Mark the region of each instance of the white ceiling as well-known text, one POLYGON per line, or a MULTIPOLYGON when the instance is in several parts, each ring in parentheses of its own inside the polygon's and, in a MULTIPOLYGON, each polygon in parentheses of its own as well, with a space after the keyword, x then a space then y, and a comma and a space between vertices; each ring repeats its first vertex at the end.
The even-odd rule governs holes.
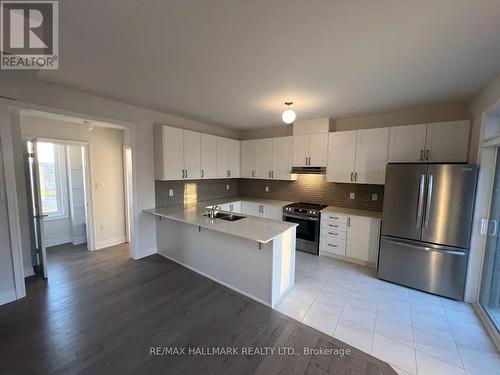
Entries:
POLYGON ((107 97, 225 127, 243 129, 281 125, 280 116, 286 100, 293 100, 299 120, 330 116, 341 117, 442 101, 470 98, 500 71, 500 0, 492 0, 183 0, 85 0, 87 1, 60 1, 60 71, 40 71, 39 78, 107 97))

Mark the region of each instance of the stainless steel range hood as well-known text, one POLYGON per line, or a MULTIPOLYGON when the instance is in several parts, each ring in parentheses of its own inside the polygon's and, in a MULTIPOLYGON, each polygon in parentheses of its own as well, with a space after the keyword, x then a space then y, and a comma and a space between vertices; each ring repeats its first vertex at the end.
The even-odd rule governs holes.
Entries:
POLYGON ((316 167, 304 166, 302 167, 292 167, 291 173, 294 174, 326 174, 326 167, 316 167))

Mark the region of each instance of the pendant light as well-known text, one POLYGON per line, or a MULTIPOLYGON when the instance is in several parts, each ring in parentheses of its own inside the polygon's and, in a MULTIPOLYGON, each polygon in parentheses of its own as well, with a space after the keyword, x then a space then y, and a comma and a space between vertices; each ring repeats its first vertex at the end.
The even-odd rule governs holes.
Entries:
POLYGON ((291 124, 294 122, 296 118, 296 113, 289 107, 294 103, 292 102, 285 102, 285 106, 286 104, 288 108, 283 112, 282 116, 282 120, 287 124, 291 124))

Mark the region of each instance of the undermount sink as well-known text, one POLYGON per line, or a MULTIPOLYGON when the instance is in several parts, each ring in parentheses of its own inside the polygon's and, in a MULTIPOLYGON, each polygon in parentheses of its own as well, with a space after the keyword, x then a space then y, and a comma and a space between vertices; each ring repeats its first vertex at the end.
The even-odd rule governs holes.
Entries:
MULTIPOLYGON (((231 214, 227 213, 221 212, 216 212, 214 216, 214 218, 222 218, 231 214)), ((206 212, 201 215, 204 216, 208 217, 210 216, 208 212, 206 212)))
POLYGON ((246 216, 230 214, 228 214, 219 218, 222 220, 231 221, 236 221, 245 218, 246 216))

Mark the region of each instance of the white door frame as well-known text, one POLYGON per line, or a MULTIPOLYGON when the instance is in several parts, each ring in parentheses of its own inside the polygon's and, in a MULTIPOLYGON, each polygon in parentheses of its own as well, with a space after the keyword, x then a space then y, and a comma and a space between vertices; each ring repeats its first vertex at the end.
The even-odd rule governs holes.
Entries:
MULTIPOLYGON (((0 98, 0 133, 6 181, 6 193, 9 215, 9 223, 11 238, 11 246, 16 293, 16 299, 26 297, 22 252, 22 243, 20 229, 19 212, 15 171, 15 163, 11 125, 20 126, 19 122, 20 110, 34 110, 59 115, 111 124, 126 131, 124 139, 128 140, 132 155, 132 172, 136 166, 136 159, 135 124, 119 120, 81 113, 63 110, 57 108, 33 104, 11 99, 0 98)), ((130 215, 132 226, 131 257, 136 260, 140 257, 139 240, 139 211, 137 205, 137 189, 138 181, 135 173, 132 173, 132 205, 130 215)))

